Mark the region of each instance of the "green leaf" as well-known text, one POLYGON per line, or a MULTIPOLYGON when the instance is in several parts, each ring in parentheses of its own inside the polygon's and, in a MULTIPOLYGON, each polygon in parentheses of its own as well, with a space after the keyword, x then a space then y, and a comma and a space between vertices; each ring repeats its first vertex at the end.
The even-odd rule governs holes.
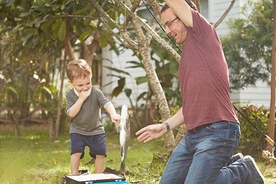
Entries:
POLYGON ((113 67, 105 66, 104 67, 112 71, 123 74, 131 76, 129 73, 124 70, 121 70, 113 67))
POLYGON ((143 97, 147 95, 147 92, 145 92, 141 93, 137 98, 137 102, 138 101, 143 98, 143 97))
POLYGON ((125 79, 127 78, 123 77, 119 79, 118 82, 118 86, 121 86, 123 88, 125 85, 125 79))
POLYGON ((133 65, 134 66, 125 67, 128 68, 144 68, 144 65, 139 61, 127 61, 127 63, 129 63, 133 65))
POLYGON ((21 39, 23 42, 23 46, 27 45, 26 44, 33 35, 33 34, 29 32, 30 33, 28 33, 21 38, 21 39))
POLYGON ((114 98, 112 97, 117 97, 122 91, 123 87, 122 89, 121 86, 117 86, 112 92, 111 97, 114 98))
POLYGON ((56 19, 57 18, 53 18, 43 23, 40 28, 41 28, 42 31, 46 32, 49 28, 49 27, 53 25, 53 24, 56 19))
POLYGON ((22 17, 26 17, 32 14, 30 13, 32 12, 23 12, 20 14, 20 17, 24 18, 22 17))
POLYGON ((125 85, 125 77, 121 78, 116 82, 118 82, 118 86, 113 90, 111 96, 114 97, 118 96, 123 90, 123 89, 125 85))
POLYGON ((144 77, 139 77, 135 78, 137 86, 138 85, 143 83, 147 83, 148 82, 148 78, 146 76, 144 77))
POLYGON ((10 1, 6 1, 6 6, 11 6, 14 2, 16 0, 8 0, 10 1))
POLYGON ((128 88, 127 87, 124 91, 127 97, 130 98, 131 93, 132 95, 132 90, 128 88))
POLYGON ((83 13, 90 9, 89 5, 88 7, 87 5, 86 7, 79 9, 73 12, 73 15, 78 15, 83 13))
POLYGON ((65 4, 62 4, 60 7, 61 10, 64 10, 65 8, 65 4))
POLYGON ((59 40, 62 41, 64 41, 66 34, 66 22, 64 21, 62 21, 62 23, 58 31, 58 35, 57 35, 59 40))
POLYGON ((57 18, 54 22, 54 24, 52 24, 52 30, 57 30, 60 26, 62 22, 62 19, 61 18, 57 18))
POLYGON ((102 34, 101 34, 98 41, 99 41, 99 46, 102 48, 106 47, 108 44, 107 38, 102 34))
POLYGON ((111 45, 115 42, 112 35, 107 32, 102 30, 100 33, 100 36, 98 42, 99 40, 99 46, 102 48, 106 47, 108 44, 112 44, 111 45))
POLYGON ((83 41, 87 39, 92 33, 92 30, 89 30, 84 32, 79 36, 78 40, 79 39, 81 41, 83 41))

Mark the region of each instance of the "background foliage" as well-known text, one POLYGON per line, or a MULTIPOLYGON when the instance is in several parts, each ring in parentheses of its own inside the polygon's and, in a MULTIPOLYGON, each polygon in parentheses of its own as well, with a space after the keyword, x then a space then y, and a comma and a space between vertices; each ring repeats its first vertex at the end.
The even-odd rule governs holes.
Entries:
POLYGON ((251 0, 249 0, 242 9, 241 16, 242 17, 229 20, 228 25, 231 30, 229 36, 221 38, 222 44, 224 48, 225 57, 228 63, 230 76, 231 88, 234 89, 243 89, 250 86, 255 86, 257 80, 268 82, 271 71, 272 44, 273 22, 273 1, 269 0, 261 0, 256 2, 251 0))

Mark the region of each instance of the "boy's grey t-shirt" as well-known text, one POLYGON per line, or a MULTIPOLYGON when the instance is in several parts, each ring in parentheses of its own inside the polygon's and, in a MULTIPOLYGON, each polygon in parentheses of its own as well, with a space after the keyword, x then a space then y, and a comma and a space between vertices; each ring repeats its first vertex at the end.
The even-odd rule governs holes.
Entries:
MULTIPOLYGON (((95 135, 104 133, 104 127, 101 121, 100 116, 101 108, 104 107, 104 108, 111 103, 104 95, 101 90, 93 86, 92 85, 91 93, 83 103, 81 108, 78 114, 74 117, 70 119, 71 123, 70 129, 70 133, 77 133, 83 135, 95 135)), ((73 106, 78 99, 79 98, 77 94, 75 93, 74 88, 71 88, 66 94, 66 112, 73 106)))

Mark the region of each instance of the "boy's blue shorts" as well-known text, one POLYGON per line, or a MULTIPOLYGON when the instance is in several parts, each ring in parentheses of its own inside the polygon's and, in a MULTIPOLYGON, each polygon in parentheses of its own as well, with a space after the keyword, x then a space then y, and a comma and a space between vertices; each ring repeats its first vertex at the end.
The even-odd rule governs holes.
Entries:
POLYGON ((106 145, 105 134, 92 135, 92 136, 81 135, 76 133, 72 133, 70 134, 71 142, 71 155, 75 153, 82 153, 82 154, 80 158, 81 160, 84 156, 84 152, 85 146, 88 146, 90 150, 90 152, 89 153, 92 158, 96 158, 96 155, 102 155, 106 156, 106 145))

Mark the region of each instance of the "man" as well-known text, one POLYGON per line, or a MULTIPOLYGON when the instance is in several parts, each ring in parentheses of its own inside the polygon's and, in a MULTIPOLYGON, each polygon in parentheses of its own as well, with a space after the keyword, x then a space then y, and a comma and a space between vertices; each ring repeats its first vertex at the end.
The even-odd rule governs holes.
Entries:
POLYGON ((138 140, 146 142, 162 136, 168 131, 185 123, 187 130, 186 134, 172 153, 162 176, 160 183, 165 184, 178 184, 182 183, 189 184, 194 184, 213 183, 217 184, 228 183, 254 183, 259 184, 264 183, 264 179, 252 157, 239 154, 232 156, 238 146, 240 138, 240 126, 232 104, 230 100, 229 88, 228 69, 220 41, 215 30, 196 10, 196 6, 190 0, 167 0, 161 12, 161 18, 167 34, 174 38, 177 44, 182 44, 182 53, 179 66, 178 77, 181 89, 181 93, 183 105, 177 113, 162 124, 150 125, 139 130, 135 135, 139 135, 138 140))

